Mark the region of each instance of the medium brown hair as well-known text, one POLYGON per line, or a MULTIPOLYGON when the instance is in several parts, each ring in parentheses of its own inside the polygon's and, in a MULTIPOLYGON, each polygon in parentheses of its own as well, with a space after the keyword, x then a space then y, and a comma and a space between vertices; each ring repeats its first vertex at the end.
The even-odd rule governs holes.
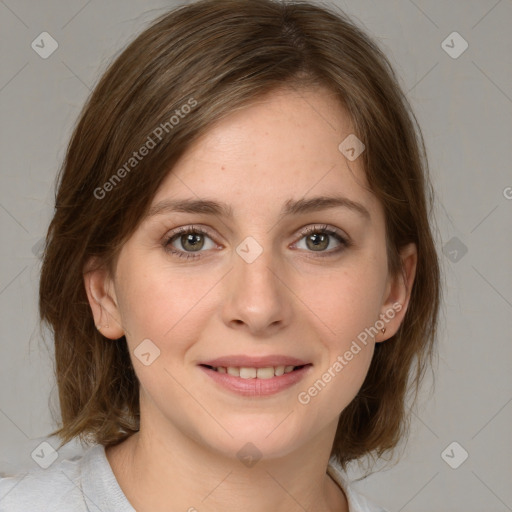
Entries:
POLYGON ((41 273, 39 303, 41 320, 52 326, 55 343, 55 357, 62 425, 56 432, 64 443, 76 437, 108 446, 118 443, 139 430, 139 387, 124 337, 114 343, 97 332, 82 278, 86 263, 94 256, 112 272, 121 247, 139 225, 162 181, 188 147, 222 118, 278 88, 322 86, 333 92, 350 114, 355 134, 367 146, 361 157, 371 191, 384 207, 389 271, 395 274, 401 271, 399 249, 412 241, 418 248, 418 262, 408 310, 397 333, 387 341, 377 344, 368 374, 356 397, 341 414, 331 454, 345 467, 348 462, 369 454, 380 456, 395 447, 407 429, 406 399, 410 389, 417 391, 434 353, 440 298, 440 270, 429 218, 434 203, 422 133, 387 58, 371 39, 342 12, 308 2, 281 2, 269 0, 201 0, 166 13, 135 39, 108 68, 85 105, 71 139, 57 182, 56 210, 48 230, 41 273), (134 152, 155 137, 156 128, 163 126, 161 139, 139 162, 130 161, 134 152), (195 105, 184 116, 184 104, 195 105), (181 112, 177 124, 169 119, 181 112))

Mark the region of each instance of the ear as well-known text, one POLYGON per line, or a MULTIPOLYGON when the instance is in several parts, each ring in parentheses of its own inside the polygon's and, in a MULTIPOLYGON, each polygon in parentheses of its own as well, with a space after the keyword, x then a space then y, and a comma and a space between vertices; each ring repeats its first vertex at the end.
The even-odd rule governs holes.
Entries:
POLYGON ((121 324, 119 310, 113 282, 106 268, 97 261, 96 257, 87 262, 84 268, 84 283, 88 299, 93 315, 96 326, 105 337, 112 339, 119 339, 125 334, 121 324))
POLYGON ((417 248, 414 242, 402 247, 400 251, 400 257, 402 264, 402 270, 395 275, 389 275, 387 283, 380 318, 384 323, 385 329, 385 333, 379 332, 375 339, 376 342, 382 342, 396 334, 405 316, 409 303, 417 266, 417 248))

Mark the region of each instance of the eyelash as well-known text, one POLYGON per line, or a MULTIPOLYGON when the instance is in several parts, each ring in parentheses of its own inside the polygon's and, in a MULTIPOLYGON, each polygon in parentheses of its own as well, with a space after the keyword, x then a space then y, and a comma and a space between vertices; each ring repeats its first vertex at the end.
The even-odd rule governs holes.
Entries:
MULTIPOLYGON (((165 250, 169 253, 181 258, 190 259, 197 259, 201 257, 200 253, 205 251, 197 251, 197 255, 193 253, 174 249, 171 244, 172 241, 180 236, 187 234, 201 234, 212 238, 209 232, 203 228, 191 225, 186 227, 181 227, 165 238, 163 245, 165 250)), ((300 236, 299 240, 311 234, 316 233, 329 235, 334 237, 340 242, 340 246, 336 249, 328 251, 321 251, 317 253, 319 257, 327 257, 336 255, 352 245, 350 241, 341 235, 341 234, 325 225, 316 225, 314 226, 310 226, 300 232, 300 236)), ((308 251, 313 253, 316 251, 308 251)))

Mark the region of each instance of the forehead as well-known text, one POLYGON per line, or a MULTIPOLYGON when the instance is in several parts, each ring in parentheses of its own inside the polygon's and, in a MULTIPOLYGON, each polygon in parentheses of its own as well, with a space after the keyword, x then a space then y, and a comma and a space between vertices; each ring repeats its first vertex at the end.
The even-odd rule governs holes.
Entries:
POLYGON ((328 89, 321 88, 309 89, 283 89, 274 91, 212 125, 208 131, 190 147, 169 173, 153 199, 152 207, 165 200, 213 198, 230 206, 230 214, 253 213, 274 210, 281 212, 283 203, 291 199, 325 196, 342 196, 360 204, 370 212, 379 207, 369 189, 361 159, 348 160, 339 148, 341 142, 353 134, 353 127, 347 111, 328 89))

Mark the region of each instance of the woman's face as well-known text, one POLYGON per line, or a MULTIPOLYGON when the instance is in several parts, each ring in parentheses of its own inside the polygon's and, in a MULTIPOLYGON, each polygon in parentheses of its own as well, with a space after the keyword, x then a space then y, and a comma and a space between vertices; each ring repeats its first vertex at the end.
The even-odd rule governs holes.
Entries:
MULTIPOLYGON (((214 450, 233 456, 249 441, 266 457, 280 456, 320 440, 332 443, 338 417, 359 391, 369 367, 375 343, 387 339, 398 329, 408 298, 402 281, 388 276, 383 209, 369 190, 358 153, 363 148, 352 138, 340 145, 353 132, 347 113, 327 90, 279 90, 221 121, 188 150, 164 181, 153 200, 152 211, 122 248, 112 280, 88 282, 104 288, 100 309, 90 300, 98 323, 110 325, 101 332, 113 339, 125 333, 134 367, 141 384, 141 426, 162 437, 177 431, 214 450), (179 232, 192 227, 192 234, 179 232)), ((414 254, 408 259, 414 268, 414 254)))

